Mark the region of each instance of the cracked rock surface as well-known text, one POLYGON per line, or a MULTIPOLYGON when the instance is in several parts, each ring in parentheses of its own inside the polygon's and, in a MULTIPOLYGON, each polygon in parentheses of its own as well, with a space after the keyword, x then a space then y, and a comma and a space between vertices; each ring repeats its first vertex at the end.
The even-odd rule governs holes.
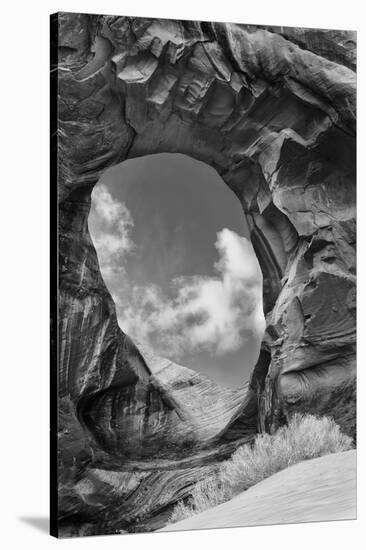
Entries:
POLYGON ((61 13, 53 21, 58 30, 58 65, 52 76, 58 80, 58 129, 57 134, 59 219, 59 512, 61 536, 161 529, 166 523, 173 503, 187 495, 192 484, 214 470, 218 462, 261 430, 273 431, 295 411, 333 416, 345 432, 355 437, 355 312, 356 268, 355 131, 356 113, 355 36, 353 32, 61 13), (235 390, 224 389, 197 373, 139 349, 118 327, 114 303, 103 281, 87 225, 92 189, 106 169, 128 158, 163 152, 183 153, 213 166, 240 201, 251 232, 251 239, 263 273, 263 291, 267 328, 260 356, 248 386, 235 390))

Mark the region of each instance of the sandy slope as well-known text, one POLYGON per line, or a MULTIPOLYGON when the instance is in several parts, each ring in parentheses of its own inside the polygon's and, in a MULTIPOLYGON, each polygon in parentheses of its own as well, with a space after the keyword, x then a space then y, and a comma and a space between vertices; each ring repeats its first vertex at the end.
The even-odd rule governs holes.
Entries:
POLYGON ((231 500, 223 504, 187 519, 167 526, 161 531, 169 531, 191 529, 247 526, 284 523, 306 522, 347 519, 354 519, 356 515, 356 450, 329 455, 297 464, 270 477, 231 500))

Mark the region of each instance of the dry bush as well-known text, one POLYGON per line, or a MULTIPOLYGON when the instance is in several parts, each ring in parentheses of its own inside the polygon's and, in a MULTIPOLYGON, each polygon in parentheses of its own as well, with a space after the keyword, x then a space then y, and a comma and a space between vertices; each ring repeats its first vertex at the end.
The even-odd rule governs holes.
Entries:
POLYGON ((196 513, 193 507, 191 507, 190 503, 185 504, 183 501, 179 501, 175 506, 169 519, 169 523, 175 523, 182 520, 187 518, 195 514, 196 513))
POLYGON ((238 448, 229 460, 222 463, 216 476, 207 479, 196 484, 187 503, 181 501, 175 506, 170 521, 174 523, 231 499, 236 495, 277 472, 301 461, 348 450, 352 448, 352 439, 340 431, 340 427, 330 418, 296 414, 290 420, 288 425, 281 428, 273 435, 261 434, 257 436, 253 445, 244 445, 238 448))
POLYGON ((279 471, 299 462, 329 454, 348 450, 352 448, 352 439, 340 431, 340 427, 331 419, 327 417, 318 418, 314 416, 294 414, 288 425, 281 428, 273 435, 262 434, 257 437, 252 447, 248 445, 240 447, 232 456, 230 460, 224 462, 220 470, 220 476, 225 484, 229 485, 235 493, 243 491, 255 484, 279 471))
POLYGON ((220 481, 220 473, 217 476, 208 478, 198 483, 193 487, 191 496, 186 504, 182 500, 175 506, 169 522, 174 523, 215 506, 230 499, 231 497, 231 492, 228 486, 220 481))

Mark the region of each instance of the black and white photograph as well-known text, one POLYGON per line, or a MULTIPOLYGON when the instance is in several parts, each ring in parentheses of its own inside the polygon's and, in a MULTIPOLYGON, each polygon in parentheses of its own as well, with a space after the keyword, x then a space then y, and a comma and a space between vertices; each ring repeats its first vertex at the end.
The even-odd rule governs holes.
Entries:
POLYGON ((365 214, 366 36, 362 2, 330 0, 240 2, 204 0, 166 1, 71 0, 31 3, 21 2, 4 4, 0 42, 2 81, 1 309, 1 549, 50 550, 65 544, 79 549, 180 550, 339 550, 363 548, 366 535, 365 497, 365 381, 362 348, 366 324, 365 214))
POLYGON ((52 173, 57 190, 54 235, 59 255, 52 260, 58 277, 53 322, 54 349, 52 371, 53 392, 52 534, 62 537, 168 531, 356 519, 356 141, 356 35, 354 31, 62 12, 51 15, 52 173))
POLYGON ((58 275, 54 378, 55 385, 53 438, 57 459, 53 474, 52 534, 62 537, 256 525, 356 518, 356 435, 356 235, 355 164, 356 32, 346 31, 68 13, 51 15, 55 131, 52 140, 58 196, 57 215, 58 275))

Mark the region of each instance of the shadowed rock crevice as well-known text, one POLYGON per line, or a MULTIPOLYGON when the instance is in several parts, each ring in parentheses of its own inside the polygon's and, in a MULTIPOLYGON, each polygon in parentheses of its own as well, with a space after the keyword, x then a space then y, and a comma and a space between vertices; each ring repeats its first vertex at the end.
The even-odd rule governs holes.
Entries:
POLYGON ((129 529, 161 527, 170 505, 189 493, 189 486, 203 478, 233 449, 260 429, 272 431, 295 411, 333 415, 346 433, 355 434, 355 104, 356 82, 354 69, 355 37, 353 32, 267 27, 60 13, 59 20, 58 112, 60 285, 59 310, 59 507, 63 534, 95 534, 129 529), (128 340, 118 326, 114 304, 101 278, 97 256, 87 228, 91 190, 106 169, 127 159, 161 152, 180 152, 214 167, 241 203, 263 274, 267 329, 262 352, 247 390, 226 390, 185 368, 147 354, 128 340))

